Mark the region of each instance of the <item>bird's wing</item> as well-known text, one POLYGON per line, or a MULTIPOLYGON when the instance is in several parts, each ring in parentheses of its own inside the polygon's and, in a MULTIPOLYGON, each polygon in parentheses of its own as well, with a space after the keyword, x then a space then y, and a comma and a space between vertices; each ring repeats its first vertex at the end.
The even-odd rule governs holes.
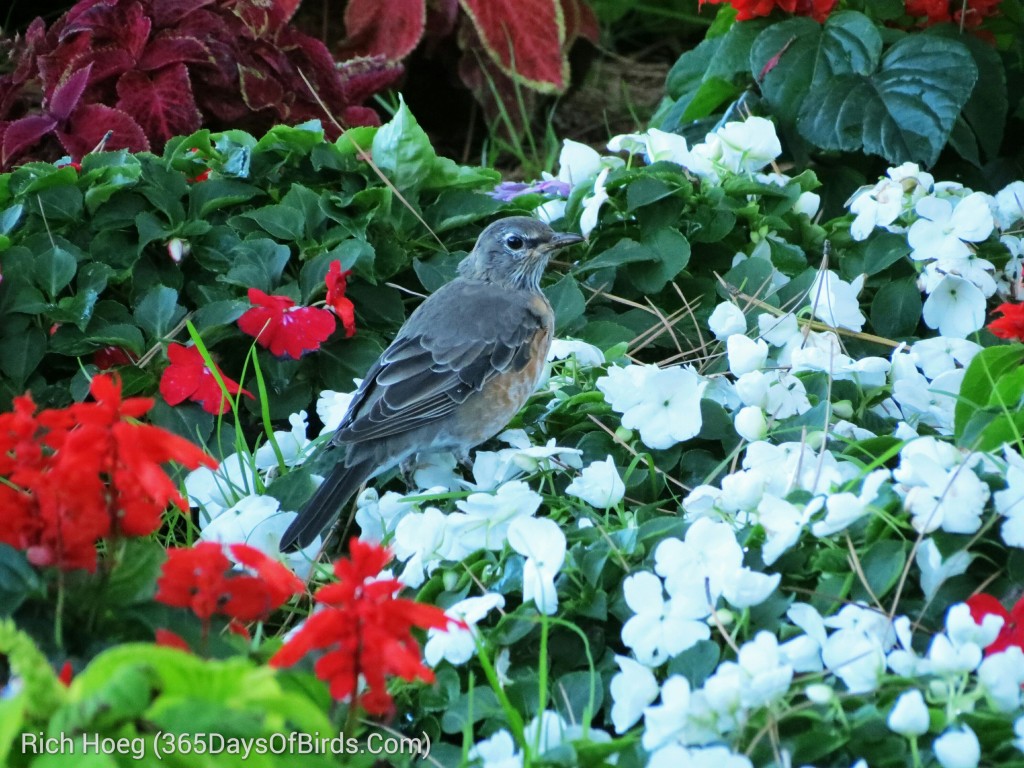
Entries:
POLYGON ((414 312, 395 339, 368 372, 333 440, 341 444, 390 437, 409 432, 444 417, 498 374, 523 369, 530 361, 532 342, 538 333, 550 331, 550 309, 542 297, 525 292, 514 292, 483 282, 458 278, 437 291, 414 312))

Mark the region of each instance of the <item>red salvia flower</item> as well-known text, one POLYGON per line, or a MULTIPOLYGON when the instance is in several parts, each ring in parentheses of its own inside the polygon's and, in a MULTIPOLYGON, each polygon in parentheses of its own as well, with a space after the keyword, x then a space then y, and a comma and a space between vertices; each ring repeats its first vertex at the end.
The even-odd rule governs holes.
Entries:
POLYGON ((298 360, 304 352, 316 350, 334 331, 336 324, 333 314, 327 310, 310 307, 296 306, 294 301, 287 296, 269 295, 256 288, 250 288, 248 294, 249 300, 254 306, 238 319, 238 326, 245 333, 256 338, 257 342, 276 356, 287 356, 298 360))
POLYGON ((998 306, 994 311, 1003 315, 989 323, 988 328, 994 335, 1001 338, 1011 340, 1024 341, 1024 303, 1018 304, 1005 303, 998 306))
POLYGON ((461 622, 449 619, 440 608, 396 597, 403 585, 395 578, 377 578, 391 556, 385 548, 353 538, 350 543, 350 557, 337 560, 333 569, 339 581, 317 590, 315 598, 324 608, 312 614, 272 658, 270 664, 277 667, 291 666, 313 651, 325 651, 314 664, 315 674, 329 684, 331 695, 337 700, 353 700, 363 679, 365 687, 357 702, 371 715, 385 715, 392 709, 392 700, 386 686, 387 676, 434 682, 433 671, 423 664, 420 647, 410 632, 413 627, 443 629, 453 623, 462 626, 461 622))
MULTIPOLYGON (((210 370, 198 348, 192 346, 188 347, 171 343, 167 351, 170 364, 162 374, 159 387, 161 394, 169 405, 177 405, 186 400, 190 400, 199 403, 206 412, 217 415, 224 413, 229 408, 229 402, 213 374, 210 370)), ((252 393, 240 388, 239 384, 225 375, 218 365, 217 369, 229 394, 241 394, 253 398, 252 393)))
POLYGON ((112 535, 145 536, 159 528, 163 512, 170 503, 186 510, 185 502, 162 466, 172 460, 191 469, 201 465, 216 467, 216 462, 191 442, 159 428, 136 422, 154 405, 149 398, 121 398, 121 382, 107 375, 94 377, 90 391, 95 401, 37 413, 29 396, 16 398, 14 411, 0 416, 0 485, 0 541, 25 552, 33 565, 94 570, 96 563, 95 541, 112 535))
POLYGON ((186 651, 191 651, 189 644, 179 635, 170 630, 158 628, 155 632, 154 640, 156 645, 173 648, 186 651))
POLYGON ((351 270, 342 271, 340 261, 334 260, 330 265, 325 278, 327 290, 326 303, 334 312, 341 321, 345 331, 346 338, 350 338, 355 334, 356 330, 353 302, 344 295, 347 289, 347 279, 352 274, 351 270))
POLYGON ((230 551, 240 564, 254 573, 238 568, 225 553, 223 545, 213 542, 201 542, 192 548, 170 548, 159 580, 156 600, 172 606, 190 609, 207 627, 215 614, 237 622, 264 620, 291 597, 304 591, 303 582, 285 566, 252 547, 242 544, 231 545, 230 551))

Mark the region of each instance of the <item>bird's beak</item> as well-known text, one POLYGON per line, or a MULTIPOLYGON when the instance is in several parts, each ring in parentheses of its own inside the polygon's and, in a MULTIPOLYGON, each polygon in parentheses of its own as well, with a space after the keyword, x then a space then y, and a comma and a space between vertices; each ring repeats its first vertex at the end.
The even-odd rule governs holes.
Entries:
POLYGON ((584 237, 580 235, 572 233, 555 233, 551 238, 548 243, 549 250, 555 250, 585 241, 584 237))

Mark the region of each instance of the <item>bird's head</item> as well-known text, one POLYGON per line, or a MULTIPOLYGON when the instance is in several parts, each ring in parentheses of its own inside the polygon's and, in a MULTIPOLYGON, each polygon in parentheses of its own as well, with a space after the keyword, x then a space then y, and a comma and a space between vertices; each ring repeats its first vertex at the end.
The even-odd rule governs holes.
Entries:
POLYGON ((583 236, 567 233, 557 233, 543 222, 529 217, 516 216, 501 219, 486 227, 478 238, 472 252, 459 264, 459 273, 463 277, 501 284, 520 289, 538 290, 541 276, 552 253, 557 249, 583 241, 583 236))

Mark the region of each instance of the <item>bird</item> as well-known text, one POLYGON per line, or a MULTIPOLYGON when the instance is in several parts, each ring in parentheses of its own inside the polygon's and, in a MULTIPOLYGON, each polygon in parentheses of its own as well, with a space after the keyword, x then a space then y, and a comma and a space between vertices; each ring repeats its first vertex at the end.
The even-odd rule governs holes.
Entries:
POLYGON ((554 332, 554 311, 539 287, 541 278, 552 252, 586 240, 578 234, 555 232, 547 223, 525 216, 511 216, 494 221, 481 232, 470 254, 460 263, 457 277, 434 292, 411 314, 394 339, 368 371, 327 448, 345 452, 281 537, 281 551, 305 548, 332 523, 351 496, 370 479, 425 452, 451 451, 465 458, 469 450, 497 434, 521 408, 539 384, 554 332))

